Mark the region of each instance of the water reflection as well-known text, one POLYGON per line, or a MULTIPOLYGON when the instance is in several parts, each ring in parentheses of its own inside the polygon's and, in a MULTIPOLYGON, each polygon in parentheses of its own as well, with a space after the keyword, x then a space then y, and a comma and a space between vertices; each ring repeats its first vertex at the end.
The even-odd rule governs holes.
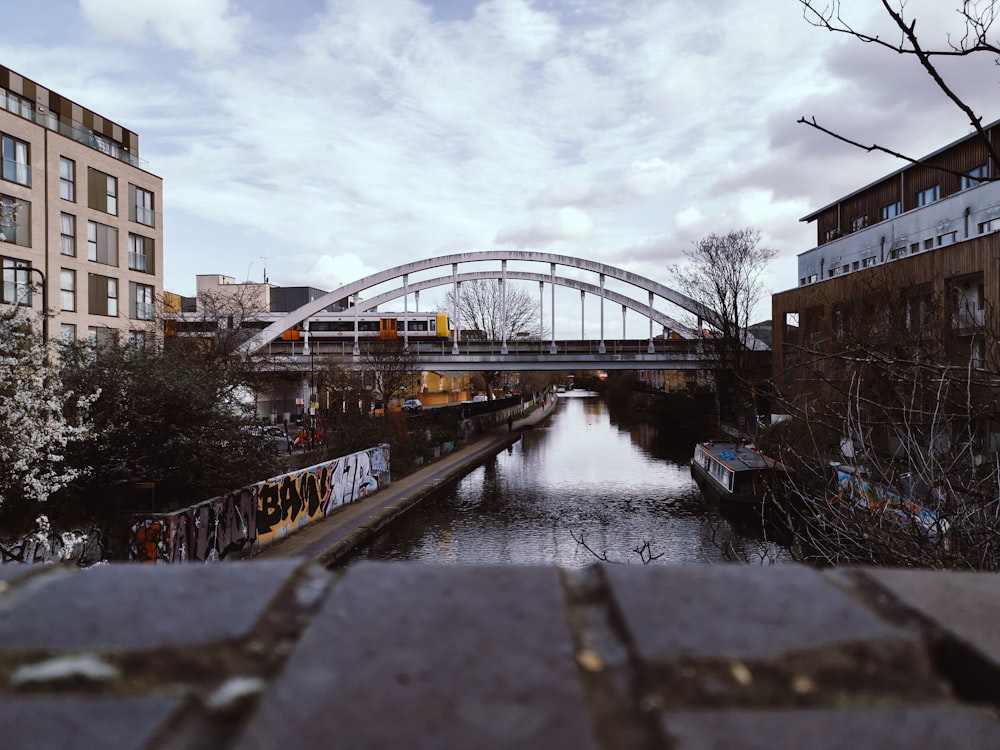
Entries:
POLYGON ((409 560, 464 563, 539 564, 579 567, 595 562, 595 554, 616 562, 642 563, 635 549, 649 541, 648 552, 657 557, 653 564, 720 562, 733 555, 754 559, 774 555, 778 550, 753 529, 722 517, 717 509, 708 508, 690 475, 688 464, 694 440, 671 434, 668 441, 653 427, 617 414, 614 422, 604 401, 594 394, 569 392, 549 419, 534 430, 526 430, 518 444, 494 457, 435 498, 424 502, 356 555, 354 559, 409 560))

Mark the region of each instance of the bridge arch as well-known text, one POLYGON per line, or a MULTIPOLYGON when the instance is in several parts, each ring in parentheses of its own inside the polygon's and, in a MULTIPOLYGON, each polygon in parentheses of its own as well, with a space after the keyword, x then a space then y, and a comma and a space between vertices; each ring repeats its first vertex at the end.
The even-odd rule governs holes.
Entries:
MULTIPOLYGON (((244 352, 257 351, 290 327, 299 323, 342 299, 356 295, 364 290, 401 278, 405 283, 390 299, 410 293, 407 277, 411 274, 446 266, 452 266, 451 282, 458 277, 458 265, 488 261, 502 261, 502 271, 487 278, 518 278, 514 275, 526 273, 506 270, 506 261, 544 263, 550 266, 550 275, 534 274, 532 279, 556 283, 555 266, 563 266, 599 274, 602 281, 600 288, 588 284, 606 298, 613 296, 603 286, 603 278, 610 278, 630 284, 649 293, 651 302, 647 305, 631 300, 639 307, 632 307, 648 316, 656 311, 652 309, 652 297, 659 297, 689 312, 717 327, 721 327, 721 319, 715 311, 679 292, 648 278, 605 263, 553 253, 517 250, 487 250, 446 255, 415 261, 390 268, 346 284, 290 312, 281 320, 260 331, 242 346, 244 352)), ((361 301, 358 309, 369 309, 378 303, 361 301)), ((573 284, 581 282, 563 277, 557 277, 573 284)))

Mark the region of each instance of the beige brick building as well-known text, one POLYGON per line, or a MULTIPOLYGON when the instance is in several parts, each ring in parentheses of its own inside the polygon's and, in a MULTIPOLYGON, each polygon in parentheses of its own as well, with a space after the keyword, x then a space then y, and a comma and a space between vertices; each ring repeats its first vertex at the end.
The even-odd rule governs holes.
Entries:
POLYGON ((3 274, 1 304, 28 304, 40 312, 44 302, 50 312, 47 324, 49 338, 100 339, 116 331, 139 343, 154 333, 155 305, 162 293, 162 179, 148 172, 139 156, 138 135, 0 65, 0 140, 2 144, 2 178, 0 182, 0 258, 3 274))

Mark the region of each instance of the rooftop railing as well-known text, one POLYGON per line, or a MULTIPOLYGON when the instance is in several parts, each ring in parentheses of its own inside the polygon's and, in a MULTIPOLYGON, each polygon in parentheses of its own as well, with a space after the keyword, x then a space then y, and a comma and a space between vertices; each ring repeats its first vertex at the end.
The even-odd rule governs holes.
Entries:
POLYGON ((0 88, 0 108, 29 120, 69 138, 138 168, 146 169, 148 162, 126 151, 121 144, 80 125, 68 125, 59 121, 54 112, 37 112, 34 103, 0 88))

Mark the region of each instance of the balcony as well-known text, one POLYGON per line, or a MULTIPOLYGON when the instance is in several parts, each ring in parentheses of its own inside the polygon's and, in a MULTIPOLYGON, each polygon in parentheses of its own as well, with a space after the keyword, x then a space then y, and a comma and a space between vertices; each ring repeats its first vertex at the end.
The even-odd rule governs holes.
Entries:
POLYGON ((134 220, 138 223, 151 227, 155 227, 155 211, 152 209, 137 205, 133 206, 134 212, 134 220))
POLYGON ((24 163, 6 159, 2 160, 2 176, 4 180, 10 181, 27 187, 31 187, 31 170, 30 166, 24 163))
POLYGON ((146 255, 129 251, 128 254, 128 269, 148 273, 148 259, 146 255))
POLYGON ((121 145, 84 127, 67 125, 59 121, 53 112, 37 112, 33 103, 19 96, 0 89, 0 108, 8 111, 104 153, 137 168, 146 169, 149 163, 125 151, 121 145))

